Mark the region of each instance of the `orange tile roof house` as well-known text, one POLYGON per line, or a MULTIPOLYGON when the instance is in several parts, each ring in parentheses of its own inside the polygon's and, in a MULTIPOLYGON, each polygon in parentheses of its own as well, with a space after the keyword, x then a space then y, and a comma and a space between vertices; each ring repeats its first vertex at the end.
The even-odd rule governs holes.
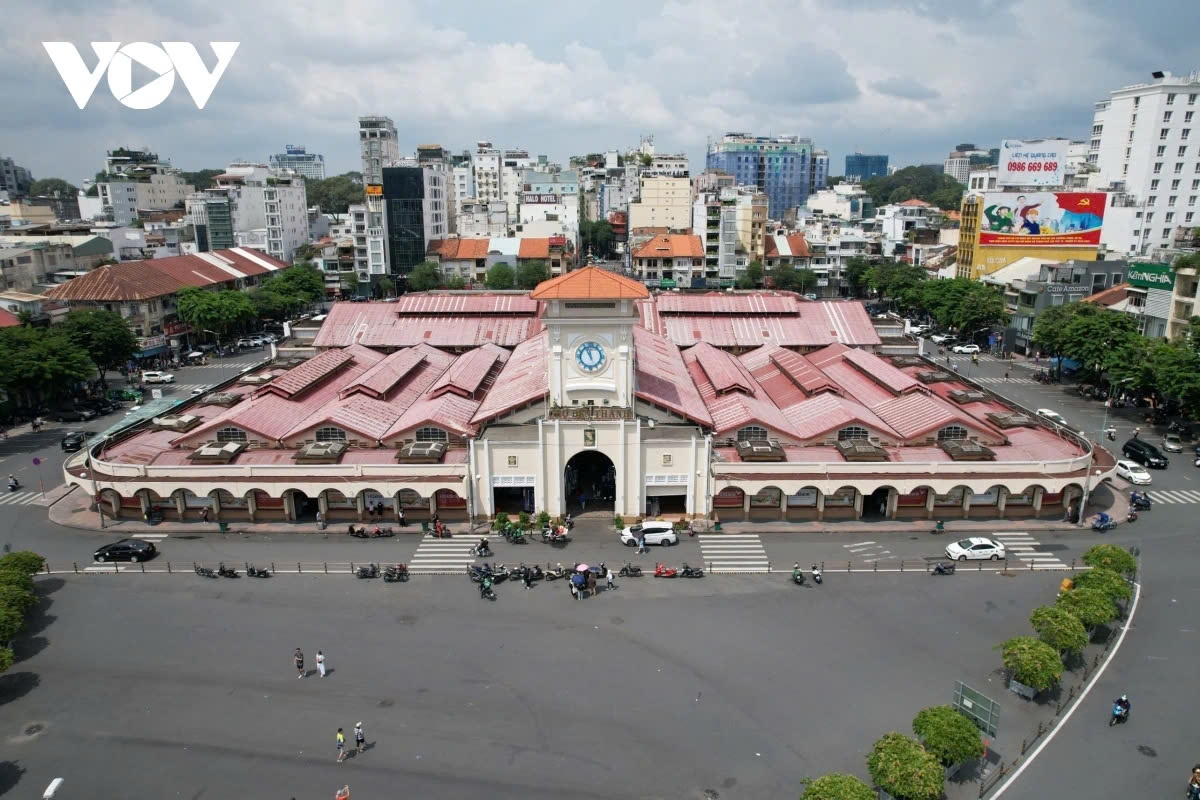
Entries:
POLYGON ((640 280, 651 280, 670 279, 682 286, 690 286, 693 277, 705 277, 704 266, 704 246, 700 236, 689 234, 659 234, 634 249, 632 253, 633 274, 640 280))

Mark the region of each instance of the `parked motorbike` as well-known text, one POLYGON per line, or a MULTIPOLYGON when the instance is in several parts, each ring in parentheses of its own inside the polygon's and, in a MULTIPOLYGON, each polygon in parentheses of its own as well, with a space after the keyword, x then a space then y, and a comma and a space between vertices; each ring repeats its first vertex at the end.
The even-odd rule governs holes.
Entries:
POLYGON ((409 578, 409 574, 407 565, 403 563, 390 566, 385 569, 383 576, 385 582, 407 582, 409 578))
POLYGON ((239 576, 238 572, 234 569, 226 567, 224 563, 220 562, 218 567, 217 574, 222 577, 231 578, 238 578, 239 576))
POLYGON ((369 533, 370 538, 383 538, 390 537, 394 535, 393 529, 390 527, 385 527, 375 526, 369 533))
POLYGON ((494 583, 499 583, 504 581, 510 577, 510 573, 507 567, 504 564, 500 564, 492 569, 490 577, 491 577, 494 583))
POLYGON ((369 538, 369 534, 367 530, 364 526, 358 526, 350 525, 348 531, 349 535, 358 538, 369 538))
POLYGON ((641 567, 633 565, 629 562, 626 562, 624 566, 620 568, 618 575, 621 577, 642 577, 643 571, 641 567))
POLYGON ((1130 507, 1127 514, 1127 522, 1130 523, 1136 522, 1138 516, 1138 512, 1136 508, 1130 507))
POLYGON ((822 573, 817 564, 814 563, 811 568, 812 577, 815 583, 819 585, 822 584, 823 580, 822 573))
POLYGON ((364 579, 371 579, 378 578, 380 573, 379 570, 378 565, 373 562, 365 566, 357 568, 356 577, 364 579))
POLYGON ((258 578, 268 578, 272 576, 269 570, 256 568, 252 563, 247 566, 247 576, 258 578))
POLYGON ((483 578, 491 576, 493 573, 492 567, 488 564, 470 565, 468 568, 468 577, 473 582, 480 582, 483 578))
POLYGON ((570 537, 564 532, 551 528, 547 527, 542 529, 541 533, 541 537, 544 543, 560 546, 565 545, 570 541, 570 537))
POLYGON ((496 594, 492 588, 493 582, 491 578, 484 578, 480 584, 480 595, 481 599, 496 600, 496 594))
POLYGON ((955 573, 956 565, 954 562, 941 562, 939 561, 933 565, 929 571, 931 575, 951 575, 955 573))
POLYGON ((691 567, 685 562, 681 566, 680 573, 681 577, 688 578, 704 578, 704 569, 691 567))
POLYGON ((799 568, 798 563, 796 563, 793 568, 792 577, 793 582, 797 585, 803 586, 805 584, 806 580, 803 570, 799 568))
POLYGON ((655 567, 654 577, 659 578, 673 578, 677 577, 677 570, 666 566, 665 564, 657 563, 655 567))
POLYGON ((218 576, 215 571, 210 568, 200 566, 195 567, 195 573, 200 576, 210 578, 217 578, 218 576))
POLYGON ((545 573, 545 579, 549 581, 558 580, 556 579, 568 577, 568 573, 560 562, 552 567, 548 561, 545 573))

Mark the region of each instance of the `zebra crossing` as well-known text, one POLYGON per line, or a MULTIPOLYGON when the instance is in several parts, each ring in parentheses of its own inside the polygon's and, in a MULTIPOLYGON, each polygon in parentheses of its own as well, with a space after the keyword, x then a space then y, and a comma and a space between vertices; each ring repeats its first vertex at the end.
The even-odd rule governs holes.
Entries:
POLYGON ((203 383, 198 383, 194 384, 171 384, 175 394, 189 394, 194 390, 210 388, 213 384, 203 383))
POLYGON ((703 561, 712 572, 763 573, 769 572, 769 561, 758 534, 699 534, 698 538, 703 561))
POLYGON ((981 384, 1006 384, 1033 385, 1037 383, 1034 379, 1028 378, 1011 377, 1007 379, 1000 377, 973 377, 974 381, 981 384))
POLYGON ((994 533, 994 538, 1005 547, 1010 559, 1014 558, 1037 568, 1066 568, 1067 564, 1052 553, 1039 552, 1037 549, 1041 544, 1027 532, 994 533))
POLYGON ((29 505, 35 502, 41 498, 43 493, 40 491, 27 491, 9 492, 0 496, 0 506, 7 505, 17 506, 18 505, 29 505))
MULTIPOLYGON (((141 571, 142 567, 139 563, 123 562, 93 562, 91 566, 84 567, 82 571, 91 573, 100 572, 111 572, 141 571)), ((163 539, 169 538, 169 534, 161 533, 139 533, 135 538, 151 542, 157 547, 161 545, 163 539)))
POLYGON ((265 354, 261 357, 250 360, 232 361, 217 361, 212 363, 200 365, 190 365, 183 368, 187 370, 198 369, 218 369, 243 368, 256 365, 261 363, 266 359, 267 355, 265 354))
POLYGON ((884 546, 873 541, 863 541, 858 543, 844 544, 843 547, 850 556, 849 560, 862 561, 869 563, 873 563, 877 561, 882 560, 887 556, 891 555, 891 551, 883 548, 884 546))
POLYGON ((1152 503, 1179 504, 1193 504, 1200 503, 1200 491, 1196 490, 1155 490, 1149 493, 1152 503))
POLYGON ((452 572, 465 573, 468 566, 476 561, 471 551, 477 542, 469 537, 447 539, 424 537, 408 564, 410 573, 415 574, 442 574, 452 572))

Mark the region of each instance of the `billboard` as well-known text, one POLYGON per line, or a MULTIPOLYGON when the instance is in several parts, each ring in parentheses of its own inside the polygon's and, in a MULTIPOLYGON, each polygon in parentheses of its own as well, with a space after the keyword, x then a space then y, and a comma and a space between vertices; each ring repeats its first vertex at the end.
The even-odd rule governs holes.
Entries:
POLYGON ((369 196, 383 196, 383 186, 379 184, 366 184, 365 194, 369 196))
POLYGON ((1131 285, 1144 288, 1154 288, 1165 289, 1169 291, 1173 288, 1174 275, 1169 264, 1157 263, 1136 263, 1129 266, 1127 280, 1131 285))
POLYGON ((1107 194, 1090 192, 1013 192, 1009 193, 985 193, 983 204, 983 214, 980 224, 979 244, 983 246, 1042 247, 1052 246, 1073 247, 1098 246, 1106 207, 1107 194))
POLYGON ((997 182, 998 186, 1060 186, 1064 179, 1064 167, 1068 153, 1069 141, 1064 139, 1038 140, 1030 141, 1007 139, 1002 141, 997 182))

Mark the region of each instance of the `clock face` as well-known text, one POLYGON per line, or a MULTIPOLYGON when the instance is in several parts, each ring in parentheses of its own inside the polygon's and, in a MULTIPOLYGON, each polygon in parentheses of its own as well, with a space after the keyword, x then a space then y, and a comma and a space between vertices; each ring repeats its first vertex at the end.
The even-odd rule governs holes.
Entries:
POLYGON ((601 345, 591 340, 580 345, 576 352, 576 359, 579 366, 583 371, 591 373, 599 370, 604 366, 606 358, 605 352, 601 345))

